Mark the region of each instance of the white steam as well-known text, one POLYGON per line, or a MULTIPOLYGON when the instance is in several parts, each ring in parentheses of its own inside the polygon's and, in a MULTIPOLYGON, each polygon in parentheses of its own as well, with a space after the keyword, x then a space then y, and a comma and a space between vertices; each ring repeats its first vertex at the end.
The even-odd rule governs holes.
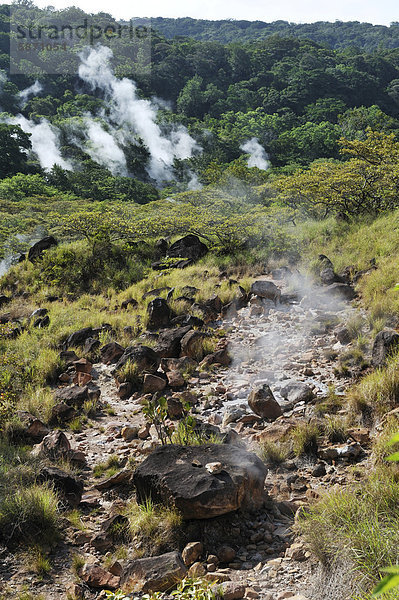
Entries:
POLYGON ((19 92, 19 96, 22 104, 25 104, 28 100, 31 95, 35 96, 43 90, 43 87, 37 79, 32 85, 19 92))
POLYGON ((241 145, 240 148, 242 151, 250 155, 247 162, 248 167, 256 167, 262 170, 267 170, 270 164, 268 160, 268 156, 265 150, 259 143, 258 139, 255 136, 241 145))
POLYGON ((180 126, 169 135, 164 134, 156 121, 159 102, 155 103, 138 97, 136 85, 134 81, 124 78, 120 80, 116 78, 110 66, 112 51, 107 47, 100 46, 80 53, 81 63, 78 75, 94 89, 98 88, 103 91, 110 107, 110 121, 123 129, 127 139, 134 140, 135 136, 139 136, 150 152, 150 161, 148 169, 149 175, 158 182, 173 180, 173 163, 175 158, 182 159, 190 158, 194 152, 201 150, 184 127, 180 126))
POLYGON ((37 156, 42 168, 49 171, 54 165, 58 165, 63 168, 68 170, 72 170, 72 165, 62 157, 60 149, 59 134, 59 130, 50 124, 46 119, 42 119, 38 125, 21 115, 14 117, 7 118, 6 122, 16 125, 19 125, 24 132, 32 135, 30 139, 32 146, 32 150, 37 156))
POLYGON ((93 161, 106 167, 113 175, 128 176, 128 172, 125 154, 118 143, 118 132, 112 128, 108 130, 104 129, 100 122, 93 119, 90 115, 86 115, 83 120, 83 123, 79 123, 79 133, 76 129, 76 126, 72 128, 72 135, 70 138, 71 143, 77 146, 89 155, 93 161), (84 141, 80 140, 82 135, 84 136, 84 141))

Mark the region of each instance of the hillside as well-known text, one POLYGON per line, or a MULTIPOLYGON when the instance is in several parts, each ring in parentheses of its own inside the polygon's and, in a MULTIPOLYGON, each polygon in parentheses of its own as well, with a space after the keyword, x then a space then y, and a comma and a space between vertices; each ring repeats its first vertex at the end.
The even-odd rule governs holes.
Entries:
MULTIPOLYGON (((378 44, 378 50, 329 48, 311 39, 300 39, 294 25, 266 39, 221 42, 156 34, 135 46, 115 35, 103 43, 51 50, 20 54, 13 51, 13 24, 35 27, 50 17, 52 28, 68 22, 76 28, 85 20, 107 31, 118 24, 105 12, 90 16, 78 8, 44 11, 26 2, 0 9, 0 311, 0 600, 172 600, 369 600, 388 568, 399 565, 399 490, 397 441, 399 401, 399 63, 397 50, 378 44), (151 45, 151 64, 146 64, 145 43, 151 45)), ((342 43, 360 30, 393 35, 396 26, 381 29, 361 24, 333 24, 347 27, 342 43)), ((394 580, 383 600, 399 599, 394 580)))
POLYGON ((399 32, 398 23, 393 23, 389 26, 371 24, 354 21, 344 22, 340 21, 297 24, 281 20, 269 23, 261 21, 229 20, 218 20, 212 21, 203 19, 183 18, 169 18, 159 17, 151 19, 153 28, 167 38, 172 39, 176 36, 183 36, 203 41, 216 41, 224 43, 246 42, 265 39, 271 36, 294 37, 302 39, 308 39, 332 49, 340 49, 352 47, 367 51, 371 51, 380 48, 397 48, 399 44, 399 32))

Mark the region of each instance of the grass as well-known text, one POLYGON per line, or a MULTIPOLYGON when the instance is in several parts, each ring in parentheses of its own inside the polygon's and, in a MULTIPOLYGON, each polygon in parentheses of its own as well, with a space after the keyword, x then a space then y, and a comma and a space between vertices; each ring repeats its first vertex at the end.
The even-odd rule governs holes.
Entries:
POLYGON ((105 462, 95 465, 93 469, 93 474, 95 478, 99 478, 104 476, 108 478, 118 472, 122 467, 122 465, 117 455, 109 455, 109 458, 105 462))
POLYGON ((329 442, 334 443, 342 443, 346 441, 348 434, 347 419, 336 415, 331 415, 326 417, 323 426, 324 432, 329 442))
POLYGON ((83 567, 85 563, 85 558, 81 555, 80 555, 76 553, 72 555, 72 563, 71 568, 73 573, 78 577, 79 577, 79 573, 83 567))
POLYGON ((347 555, 357 570, 366 578, 367 584, 365 592, 369 591, 378 580, 382 569, 386 566, 397 564, 399 560, 399 484, 391 469, 386 467, 378 469, 360 484, 344 490, 334 490, 321 499, 298 523, 297 529, 305 538, 313 553, 327 568, 341 557, 347 555))
POLYGON ((330 414, 334 414, 339 411, 342 407, 344 402, 344 397, 336 395, 334 388, 330 387, 326 396, 320 401, 315 405, 315 410, 319 415, 330 414))
POLYGON ((270 467, 277 467, 284 462, 288 457, 290 452, 287 445, 280 442, 275 442, 265 441, 259 444, 258 453, 259 457, 270 467))
POLYGON ((291 434, 293 442, 293 448, 295 455, 299 457, 309 455, 314 455, 317 453, 318 445, 318 439, 320 435, 320 430, 318 425, 314 423, 301 423, 295 427, 291 434))
POLYGON ((3 496, 0 501, 0 535, 6 543, 24 541, 24 544, 38 542, 52 544, 59 538, 59 525, 58 502, 57 496, 51 487, 47 485, 33 484, 27 487, 19 487, 10 494, 3 496))
POLYGON ((182 518, 176 509, 160 505, 156 505, 148 498, 144 504, 138 504, 133 500, 129 502, 125 513, 129 521, 129 533, 136 547, 144 552, 147 556, 158 554, 175 548, 179 539, 182 518))
POLYGON ((374 371, 366 375, 359 383, 352 387, 348 394, 348 400, 351 410, 356 414, 383 416, 397 405, 399 398, 399 354, 395 354, 392 358, 388 360, 386 367, 374 371))
POLYGON ((81 515, 81 514, 78 509, 73 509, 75 510, 72 510, 68 513, 67 518, 73 527, 74 527, 79 530, 83 531, 87 530, 82 520, 81 515))
POLYGON ((52 569, 51 563, 48 557, 46 556, 41 547, 35 546, 25 553, 24 557, 24 561, 27 567, 31 571, 38 575, 41 579, 46 576, 49 575, 52 569))

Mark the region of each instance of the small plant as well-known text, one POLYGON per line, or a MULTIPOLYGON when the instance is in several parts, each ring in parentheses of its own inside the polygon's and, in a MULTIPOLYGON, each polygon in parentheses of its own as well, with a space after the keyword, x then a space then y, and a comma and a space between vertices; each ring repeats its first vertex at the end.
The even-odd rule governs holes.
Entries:
POLYGON ((342 407, 344 399, 343 396, 339 396, 335 393, 335 389, 331 386, 328 390, 326 397, 316 404, 315 409, 317 413, 322 414, 328 413, 333 414, 339 411, 342 407))
POLYGON ((167 400, 164 396, 158 399, 153 399, 146 401, 142 408, 143 413, 154 426, 162 445, 172 442, 172 431, 167 422, 168 416, 167 400))
POLYGON ((77 576, 79 576, 79 574, 85 563, 85 561, 84 557, 78 554, 73 554, 72 559, 72 566, 71 566, 73 573, 77 576))
POLYGON ((324 424, 324 432, 329 441, 333 443, 340 443, 345 442, 348 436, 347 431, 347 427, 345 419, 336 415, 326 417, 324 424))
POLYGON ((41 578, 47 575, 51 572, 51 565, 50 561, 41 548, 36 546, 31 549, 26 553, 25 557, 25 561, 28 568, 29 568, 41 578))
POLYGON ((276 467, 283 463, 288 457, 289 453, 289 449, 287 445, 282 443, 278 442, 265 441, 259 445, 259 448, 258 452, 259 456, 265 463, 271 467, 276 467))
POLYGON ((179 537, 182 520, 180 513, 174 508, 161 505, 155 505, 152 500, 148 498, 143 504, 138 504, 134 501, 130 502, 125 513, 128 518, 130 535, 137 547, 145 551, 146 554, 153 555, 155 552, 166 551, 172 547, 179 537))
POLYGON ((82 531, 85 531, 86 528, 83 522, 82 523, 81 515, 78 509, 74 509, 68 513, 67 518, 73 527, 82 531))
POLYGON ((313 423, 304 423, 299 425, 292 431, 293 447, 296 456, 313 455, 317 454, 318 444, 318 438, 320 434, 319 427, 313 423))
POLYGON ((137 390, 140 388, 143 382, 143 377, 136 363, 129 360, 127 360, 125 364, 121 367, 120 367, 116 373, 116 378, 119 383, 127 382, 131 383, 134 389, 137 390))
POLYGON ((215 600, 218 595, 218 591, 213 583, 200 578, 191 578, 187 577, 181 581, 171 595, 181 600, 215 600))
POLYGON ((110 477, 115 474, 118 470, 122 468, 122 465, 117 455, 111 455, 105 462, 95 465, 93 469, 93 474, 95 478, 99 478, 105 475, 108 477, 110 477))

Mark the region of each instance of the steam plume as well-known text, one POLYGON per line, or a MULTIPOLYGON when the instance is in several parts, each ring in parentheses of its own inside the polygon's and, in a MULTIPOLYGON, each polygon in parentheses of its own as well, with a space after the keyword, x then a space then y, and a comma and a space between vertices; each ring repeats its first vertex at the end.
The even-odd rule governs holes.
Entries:
POLYGON ((43 90, 43 87, 37 79, 32 85, 19 92, 19 96, 22 104, 25 104, 31 95, 35 96, 43 90))
POLYGON ((264 149, 259 143, 258 139, 255 136, 241 145, 240 148, 242 151, 250 155, 247 162, 248 167, 257 167, 262 170, 267 170, 269 167, 268 155, 264 149))

